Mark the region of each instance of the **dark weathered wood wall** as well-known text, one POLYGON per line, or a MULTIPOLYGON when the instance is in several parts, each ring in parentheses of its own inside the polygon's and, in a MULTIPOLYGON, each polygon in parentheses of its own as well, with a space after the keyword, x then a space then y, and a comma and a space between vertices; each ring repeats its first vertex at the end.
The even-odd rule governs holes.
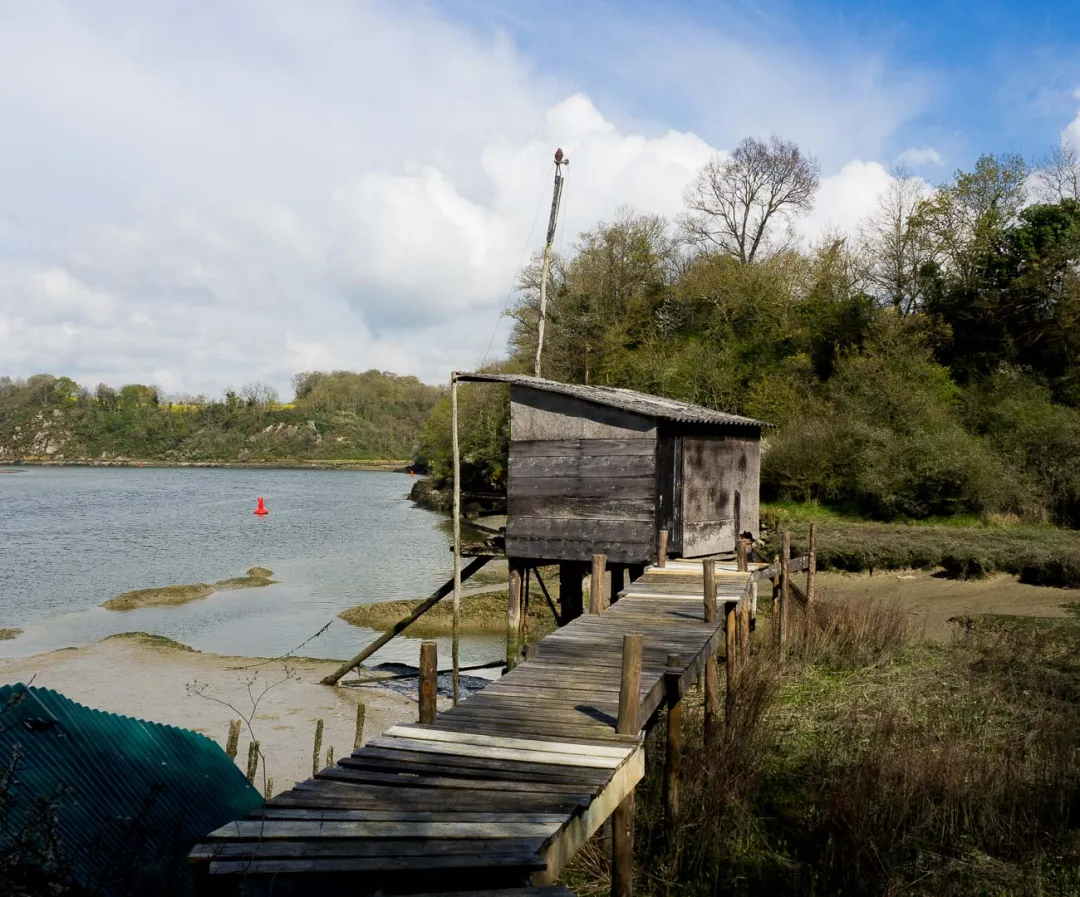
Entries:
POLYGON ((756 432, 752 436, 732 435, 686 434, 682 436, 683 475, 682 518, 680 554, 685 557, 695 557, 734 550, 735 530, 735 493, 740 495, 741 530, 757 535, 759 520, 760 440, 756 432))
POLYGON ((506 550, 509 557, 535 559, 587 561, 601 552, 613 563, 646 563, 655 551, 655 441, 648 439, 581 439, 569 440, 512 441, 510 447, 507 511, 506 550))

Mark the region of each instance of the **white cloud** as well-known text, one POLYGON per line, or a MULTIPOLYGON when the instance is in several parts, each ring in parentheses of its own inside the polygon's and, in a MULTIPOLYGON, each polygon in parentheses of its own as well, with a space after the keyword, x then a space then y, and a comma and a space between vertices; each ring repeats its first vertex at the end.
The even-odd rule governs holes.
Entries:
MULTIPOLYGON (((331 367, 392 369, 435 381, 474 364, 484 352, 521 263, 542 242, 555 146, 570 156, 559 239, 564 243, 623 205, 674 217, 685 185, 717 148, 697 134, 649 121, 630 126, 575 87, 536 71, 507 38, 448 23, 423 5, 332 2, 311 9, 281 0, 229 0, 202 14, 183 2, 98 6, 45 0, 5 8, 0 44, 0 271, 0 374, 52 370, 88 382, 157 379, 166 390, 218 393, 223 386, 265 379, 285 392, 295 370, 331 367)), ((847 77, 806 56, 783 65, 784 113, 820 154, 826 132, 864 148, 878 148, 911 106, 910 91, 900 90, 888 112, 870 114, 884 77, 871 61, 858 60, 854 70, 872 74, 846 106, 828 93, 847 77), (811 128, 816 111, 846 108, 811 128)), ((880 164, 858 161, 825 178, 817 208, 804 229, 851 228, 888 178, 880 164)), ((768 98, 777 96, 779 74, 718 103, 699 101, 749 134, 777 123, 768 98)), ((710 46, 702 37, 684 46, 688 80, 710 46)), ((724 44, 746 66, 776 54, 724 44)), ((658 83, 673 86, 678 73, 664 69, 658 83)), ((678 122, 706 122, 701 115, 685 114, 678 122)), ((656 32, 661 44, 678 36, 656 32)), ((654 117, 667 119, 667 102, 654 117)))
POLYGON ((930 146, 907 148, 895 159, 898 165, 914 168, 918 168, 930 165, 939 166, 944 164, 944 160, 938 150, 930 146))
MULTIPOLYGON (((1080 110, 1078 110, 1077 116, 1062 132, 1061 138, 1064 143, 1067 143, 1080 150, 1080 110)), ((1073 94, 1075 99, 1080 100, 1080 87, 1073 94)))
POLYGON ((892 180, 890 173, 881 163, 856 160, 848 163, 837 173, 822 179, 813 211, 798 223, 799 232, 810 240, 821 234, 837 232, 849 234, 856 232, 860 223, 875 212, 882 196, 887 190, 892 180))

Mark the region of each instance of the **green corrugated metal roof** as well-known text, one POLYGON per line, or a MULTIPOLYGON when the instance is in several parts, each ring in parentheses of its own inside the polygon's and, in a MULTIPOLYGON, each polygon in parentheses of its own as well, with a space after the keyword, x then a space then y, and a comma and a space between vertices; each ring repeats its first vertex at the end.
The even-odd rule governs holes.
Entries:
POLYGON ((48 800, 61 790, 54 821, 62 853, 61 867, 81 886, 106 896, 145 893, 183 894, 191 889, 186 856, 201 836, 231 820, 242 818, 262 805, 262 798, 215 742, 195 732, 95 710, 72 701, 52 690, 18 685, 0 687, 0 771, 10 765, 14 752, 18 754, 7 823, 0 838, 9 842, 28 817, 36 800, 48 800))

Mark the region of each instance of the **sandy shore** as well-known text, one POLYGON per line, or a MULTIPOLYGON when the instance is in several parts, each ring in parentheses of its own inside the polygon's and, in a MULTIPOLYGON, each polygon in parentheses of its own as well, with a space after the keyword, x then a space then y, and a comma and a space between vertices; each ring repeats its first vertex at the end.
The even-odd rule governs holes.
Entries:
MULTIPOLYGON (((281 660, 250 669, 259 660, 201 653, 167 641, 137 636, 112 637, 92 645, 21 658, 0 659, 0 684, 34 681, 33 685, 51 688, 89 707, 199 731, 225 747, 230 720, 251 714, 253 694, 257 699, 267 685, 273 685, 260 699, 251 724, 266 759, 266 775, 273 777, 276 794, 311 775, 315 723, 324 719, 323 756, 331 745, 337 758, 353 749, 357 701, 363 700, 366 706, 365 741, 377 736, 395 723, 416 720, 416 702, 379 686, 334 689, 317 683, 338 665, 333 660, 289 659, 289 679, 281 660), (218 702, 231 703, 240 713, 218 702)), ((238 764, 245 769, 250 736, 245 727, 239 743, 238 764)), ((262 772, 255 782, 262 791, 262 772)))
POLYGON ((872 597, 897 602, 910 612, 915 632, 937 641, 948 641, 956 630, 955 624, 948 623, 950 618, 986 614, 1058 618, 1067 616, 1066 605, 1080 601, 1080 590, 1064 589, 1024 584, 1008 574, 998 574, 981 580, 963 581, 944 579, 927 570, 881 572, 876 574, 820 573, 817 582, 818 594, 823 599, 847 600, 872 597))

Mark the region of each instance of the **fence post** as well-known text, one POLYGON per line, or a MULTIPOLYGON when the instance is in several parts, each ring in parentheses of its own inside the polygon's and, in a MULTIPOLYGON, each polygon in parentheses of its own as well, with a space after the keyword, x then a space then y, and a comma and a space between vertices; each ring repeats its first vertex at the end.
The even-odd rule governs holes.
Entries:
POLYGON ((423 641, 420 648, 419 703, 419 723, 424 724, 434 724, 436 716, 437 679, 438 675, 437 664, 437 641, 423 641))
POLYGON ((747 572, 748 568, 748 555, 746 539, 738 534, 736 542, 736 550, 737 570, 740 572, 747 572))
POLYGON ((605 578, 607 559, 605 554, 597 554, 593 556, 590 583, 590 597, 589 614, 600 614, 607 606, 605 599, 605 578))
MULTIPOLYGON (((718 698, 718 667, 715 652, 709 652, 705 662, 704 683, 704 719, 706 743, 709 747, 714 744, 718 728, 719 705, 718 698)), ((718 612, 715 573, 715 561, 706 558, 703 562, 704 604, 704 619, 707 624, 716 625, 718 612)))
POLYGON ((676 867, 678 848, 677 838, 679 823, 679 780, 682 750, 681 693, 682 664, 679 654, 668 654, 664 677, 667 712, 666 748, 664 774, 664 802, 666 845, 669 863, 672 869, 676 867))
POLYGON ((790 601, 790 531, 784 531, 782 538, 780 585, 779 606, 779 645, 781 649, 786 646, 788 635, 788 608, 790 601))
POLYGON ((808 555, 807 577, 806 602, 808 606, 813 602, 814 598, 816 574, 816 553, 817 531, 817 522, 812 522, 810 528, 808 555))
MULTIPOLYGON (((612 897, 633 897, 633 859, 635 794, 632 790, 612 814, 612 864, 611 891, 612 897)), ((639 634, 624 634, 617 733, 621 735, 638 735, 640 728, 640 699, 643 637, 639 634)))

